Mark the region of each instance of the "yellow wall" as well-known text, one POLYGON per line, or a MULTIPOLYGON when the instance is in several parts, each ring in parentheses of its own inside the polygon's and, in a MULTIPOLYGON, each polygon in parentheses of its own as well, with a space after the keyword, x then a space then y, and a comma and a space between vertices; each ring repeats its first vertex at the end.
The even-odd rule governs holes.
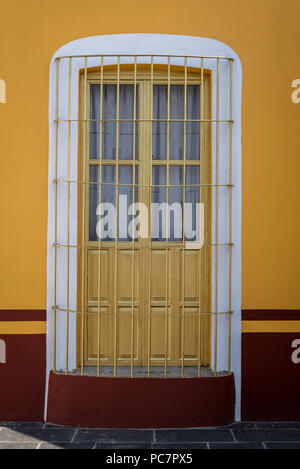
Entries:
POLYGON ((96 0, 0 0, 0 77, 7 82, 7 104, 0 104, 0 192, 1 214, 0 247, 0 309, 37 309, 46 307, 47 172, 48 160, 48 96, 49 64, 52 56, 59 47, 72 40, 93 35, 129 33, 160 33, 190 35, 214 38, 226 43, 239 54, 243 66, 242 149, 243 184, 242 227, 242 308, 300 308, 299 204, 300 154, 300 106, 291 102, 291 81, 300 77, 299 34, 300 0, 154 0, 150 2, 116 0, 112 1, 96 0))

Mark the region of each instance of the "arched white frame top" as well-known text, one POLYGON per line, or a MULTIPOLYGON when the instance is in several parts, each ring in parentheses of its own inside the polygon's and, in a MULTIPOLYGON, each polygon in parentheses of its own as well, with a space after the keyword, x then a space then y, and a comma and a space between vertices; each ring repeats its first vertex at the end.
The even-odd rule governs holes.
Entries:
MULTIPOLYGON (((234 244, 232 250, 232 317, 231 368, 235 375, 236 389, 236 419, 240 418, 241 334, 241 161, 241 100, 242 70, 239 57, 230 47, 214 39, 187 36, 152 34, 123 34, 89 37, 73 41, 63 46, 54 54, 50 66, 49 123, 49 164, 48 221, 47 286, 47 313, 48 317, 47 342, 47 363, 48 371, 52 369, 53 363, 53 308, 54 250, 54 213, 55 141, 56 95, 56 58, 77 57, 72 61, 71 90, 71 119, 78 120, 78 70, 85 68, 85 57, 87 57, 87 68, 99 66, 101 55, 105 56, 103 65, 116 64, 116 56, 121 56, 119 63, 133 63, 133 58, 123 56, 138 55, 138 63, 151 63, 151 55, 155 56, 154 64, 167 64, 167 56, 172 56, 171 65, 184 65, 184 57, 188 57, 186 66, 199 68, 201 64, 201 57, 204 57, 203 67, 212 70, 212 119, 216 119, 216 86, 217 62, 214 58, 219 57, 220 80, 219 85, 220 96, 219 119, 229 120, 229 105, 228 92, 229 86, 228 61, 222 58, 232 59, 232 118, 234 122, 232 126, 232 209, 232 240, 234 244)), ((69 60, 60 60, 60 67, 58 119, 68 119, 69 60)), ((228 289, 225 272, 228 262, 225 254, 222 263, 222 250, 219 250, 219 263, 223 266, 218 273, 219 281, 218 303, 220 310, 228 310, 228 289)), ((228 242, 228 225, 222 222, 228 215, 228 197, 219 200, 219 242, 228 242)), ((77 257, 76 252, 70 259, 70 309, 76 310, 76 288, 77 257)), ((78 128, 76 124, 72 127, 71 144, 71 179, 77 180, 78 128)), ((77 244, 77 190, 74 190, 70 203, 72 212, 70 228, 70 243, 77 244)), ((228 183, 228 163, 221 147, 219 157, 219 184, 228 183)), ((64 271, 58 274, 58 281, 62 287, 57 290, 57 305, 63 305, 66 283, 64 271)), ((63 210, 58 216, 58 242, 66 243, 66 232, 59 220, 64 217, 63 210)), ((213 126, 212 131, 212 164, 213 184, 215 181, 215 131, 213 126)), ((58 169, 60 178, 67 178, 67 159, 61 161, 58 169)), ((70 348, 70 369, 75 359, 75 353, 70 348)), ((218 369, 223 369, 222 357, 218 357, 218 369)), ((70 335, 74 334, 75 325, 70 323, 70 335)), ((212 272, 212 291, 214 291, 214 272, 212 272)), ((212 295, 212 311, 214 307, 214 295, 212 295)), ((60 333, 63 341, 64 332, 63 327, 60 333)), ((223 131, 220 125, 220 140, 223 131)), ((58 356, 60 346, 58 337, 58 356)))

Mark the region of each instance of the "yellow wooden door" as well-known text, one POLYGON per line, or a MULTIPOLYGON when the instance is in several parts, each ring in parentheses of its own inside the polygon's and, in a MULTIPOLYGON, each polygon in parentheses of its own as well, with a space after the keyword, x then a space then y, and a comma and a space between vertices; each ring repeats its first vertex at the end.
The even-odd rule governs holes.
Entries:
POLYGON ((81 76, 81 115, 84 122, 81 128, 80 174, 83 182, 79 197, 79 238, 83 249, 79 254, 79 287, 78 301, 84 313, 78 328, 85 366, 157 366, 193 366, 207 365, 209 360, 209 303, 210 275, 209 260, 210 178, 210 162, 209 157, 210 127, 207 122, 198 122, 208 118, 210 112, 209 93, 209 75, 205 72, 186 72, 160 69, 154 72, 140 65, 141 71, 134 67, 94 70, 81 76), (187 216, 183 208, 186 201, 204 203, 204 248, 190 246, 187 250, 185 226, 187 216), (168 218, 168 212, 160 213, 160 203, 179 204, 182 208, 182 229, 178 231, 175 221, 168 218), (138 203, 144 206, 145 218, 141 230, 141 210, 135 212, 133 206, 138 203))

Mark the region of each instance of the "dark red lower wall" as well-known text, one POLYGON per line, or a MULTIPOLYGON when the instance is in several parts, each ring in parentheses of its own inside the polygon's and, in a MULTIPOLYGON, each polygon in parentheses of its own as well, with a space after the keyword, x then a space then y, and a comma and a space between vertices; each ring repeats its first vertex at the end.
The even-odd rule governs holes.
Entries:
MULTIPOLYGON (((46 334, 31 334, 33 335, 12 334, 4 335, 0 334, 0 339, 4 340, 6 345, 6 363, 0 363, 0 421, 42 421, 44 412, 45 381, 46 365, 46 334)), ((0 321, 21 321, 45 320, 46 316, 46 311, 0 311, 0 321)))
MULTIPOLYGON (((233 376, 209 378, 163 379, 98 378, 60 375, 51 373, 49 384, 48 421, 58 424, 107 427, 163 427, 212 426, 224 425, 233 421, 235 397, 233 376)), ((294 350, 291 345, 295 339, 300 340, 300 333, 280 332, 272 333, 252 332, 242 334, 242 387, 241 404, 242 420, 271 421, 292 421, 300 420, 300 363, 294 363, 291 358, 294 350)), ((46 359, 46 334, 0 334, 0 338, 6 342, 6 363, 0 363, 0 420, 21 420, 42 421, 44 410, 46 359)), ((243 311, 243 320, 248 321, 296 321, 300 320, 300 311, 266 310, 243 311)), ((44 321, 46 317, 45 310, 0 311, 0 321, 44 321)))
MULTIPOLYGON (((295 339, 300 339, 300 333, 289 333, 279 332, 273 333, 242 333, 242 367, 241 412, 242 420, 263 421, 300 421, 300 363, 293 363, 292 356, 294 349, 290 346, 295 339)), ((243 320, 274 320, 300 320, 300 311, 248 311, 243 314, 243 320)))
POLYGON ((64 425, 77 425, 87 427, 114 428, 196 427, 201 426, 217 426, 229 424, 234 421, 235 393, 234 379, 233 375, 219 377, 187 378, 118 378, 86 377, 56 374, 51 371, 49 381, 47 422, 64 425))

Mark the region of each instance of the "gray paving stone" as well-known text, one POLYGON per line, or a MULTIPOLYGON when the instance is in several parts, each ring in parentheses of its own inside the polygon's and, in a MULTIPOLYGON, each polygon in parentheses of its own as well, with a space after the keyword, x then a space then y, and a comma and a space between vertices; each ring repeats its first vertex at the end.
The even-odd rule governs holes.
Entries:
POLYGON ((74 442, 83 442, 87 441, 104 442, 112 443, 117 442, 123 443, 134 442, 152 442, 153 438, 153 431, 151 430, 117 429, 89 429, 87 430, 79 429, 74 439, 74 442))
POLYGON ((86 449, 92 449, 96 446, 94 442, 76 443, 45 443, 45 442, 40 445, 39 449, 69 449, 73 450, 86 449))
POLYGON ((95 449, 113 449, 117 450, 126 449, 151 449, 151 442, 145 443, 147 442, 141 443, 142 442, 135 443, 133 442, 129 443, 113 442, 115 443, 103 442, 98 442, 95 449))
POLYGON ((265 449, 262 442, 252 442, 238 443, 234 442, 236 443, 209 443, 209 449, 219 449, 223 450, 228 449, 265 449))
POLYGON ((148 429, 92 429, 60 426, 49 423, 37 422, 0 422, 0 449, 117 449, 182 450, 186 451, 194 449, 300 449, 300 422, 238 422, 222 428, 158 429, 154 430, 148 429))
POLYGON ((59 428, 57 429, 66 428, 73 428, 75 429, 80 427, 69 427, 62 425, 55 424, 49 423, 46 422, 46 424, 45 422, 43 428, 55 428, 53 429, 59 428))
POLYGON ((156 442, 221 442, 227 442, 234 441, 232 434, 230 430, 222 429, 185 429, 187 430, 179 429, 171 429, 169 430, 156 430, 156 442))
POLYGON ((198 442, 190 443, 186 442, 184 443, 180 442, 182 443, 155 443, 152 445, 152 449, 160 449, 164 450, 177 449, 183 450, 196 449, 208 449, 208 444, 206 443, 196 443, 198 442))
POLYGON ((257 424, 254 422, 236 422, 224 427, 221 427, 219 428, 232 430, 236 429, 240 429, 242 430, 249 429, 255 429, 257 428, 257 424))
POLYGON ((274 443, 266 442, 265 445, 267 449, 288 449, 292 450, 294 449, 299 450, 300 448, 300 442, 298 443, 294 442, 288 443, 287 442, 283 443, 274 443))
POLYGON ((0 450, 7 449, 17 450, 18 449, 28 449, 30 450, 37 449, 38 445, 38 442, 34 443, 0 443, 0 450))
POLYGON ((39 429, 44 427, 45 423, 43 422, 1 422, 0 420, 0 427, 20 429, 29 429, 27 428, 34 429, 39 429))
POLYGON ((33 436, 30 436, 23 432, 16 429, 16 427, 12 427, 8 426, 10 427, 1 427, 0 432, 0 443, 17 443, 21 444, 26 443, 34 443, 38 444, 39 440, 38 438, 34 438, 33 436))
POLYGON ((300 421, 298 422, 257 422, 256 424, 256 428, 259 429, 300 429, 300 421))
POLYGON ((284 429, 278 428, 276 429, 268 429, 246 430, 233 430, 234 435, 237 441, 244 442, 248 441, 275 442, 293 442, 295 441, 300 442, 300 430, 294 429, 284 429))
POLYGON ((70 442, 73 437, 75 433, 75 429, 71 428, 57 429, 49 429, 37 428, 39 429, 29 428, 23 429, 20 427, 16 428, 6 427, 8 428, 3 427, 0 432, 0 442, 22 442, 31 443, 36 441, 57 442, 70 442))

